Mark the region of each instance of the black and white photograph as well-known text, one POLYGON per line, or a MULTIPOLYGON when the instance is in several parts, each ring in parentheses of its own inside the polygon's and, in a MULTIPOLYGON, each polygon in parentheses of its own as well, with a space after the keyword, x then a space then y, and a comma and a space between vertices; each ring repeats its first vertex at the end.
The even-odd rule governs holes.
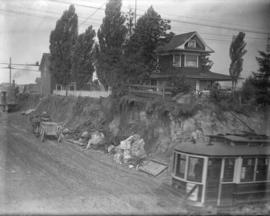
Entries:
POLYGON ((0 0, 0 215, 225 215, 270 215, 270 0, 0 0))

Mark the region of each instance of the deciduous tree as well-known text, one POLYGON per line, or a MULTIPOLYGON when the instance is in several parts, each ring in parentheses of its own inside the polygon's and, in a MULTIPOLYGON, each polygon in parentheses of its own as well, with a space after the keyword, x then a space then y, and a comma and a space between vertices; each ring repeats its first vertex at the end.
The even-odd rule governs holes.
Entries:
POLYGON ((94 39, 96 34, 92 26, 89 26, 84 33, 80 34, 75 45, 73 58, 72 73, 72 81, 76 81, 77 87, 78 88, 83 88, 92 78, 94 70, 94 66, 93 64, 94 60, 94 56, 93 54, 95 41, 94 39))
POLYGON ((78 18, 75 12, 75 7, 72 5, 70 5, 69 9, 65 11, 59 20, 57 21, 55 29, 51 32, 50 37, 50 42, 51 64, 51 70, 54 77, 57 83, 64 85, 62 86, 67 86, 71 80, 72 58, 73 54, 74 46, 76 42, 78 34, 78 18))
POLYGON ((159 46, 167 42, 172 38, 173 34, 168 32, 171 28, 169 20, 163 19, 161 17, 151 6, 144 15, 139 18, 135 27, 134 33, 131 37, 129 43, 128 41, 126 53, 132 55, 136 53, 141 56, 141 61, 152 69, 155 61, 156 61, 155 49, 159 46))
POLYGON ((112 87, 115 86, 118 79, 117 70, 115 70, 123 52, 122 47, 126 37, 127 29, 125 25, 125 16, 121 12, 121 8, 122 4, 121 0, 110 0, 106 6, 105 12, 105 16, 98 32, 99 45, 96 56, 97 58, 96 66, 97 70, 97 75, 99 79, 106 89, 110 86, 112 87))
POLYGON ((236 36, 233 36, 229 51, 231 62, 229 70, 230 75, 232 79, 232 90, 234 93, 237 83, 238 79, 243 68, 242 69, 243 61, 243 56, 246 54, 247 50, 245 49, 246 45, 246 42, 244 41, 245 35, 246 34, 242 32, 238 32, 240 33, 236 36))
POLYGON ((270 105, 270 53, 266 53, 261 51, 259 51, 260 56, 256 58, 259 65, 259 70, 257 71, 259 72, 253 73, 254 78, 255 78, 253 82, 255 87, 256 87, 256 99, 258 103, 264 105, 264 106, 269 105, 270 105))

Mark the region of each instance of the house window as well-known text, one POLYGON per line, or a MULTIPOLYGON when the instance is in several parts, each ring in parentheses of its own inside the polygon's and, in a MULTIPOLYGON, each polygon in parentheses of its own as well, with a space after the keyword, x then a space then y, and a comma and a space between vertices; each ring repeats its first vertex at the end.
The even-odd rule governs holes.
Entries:
POLYGON ((61 91, 62 89, 62 85, 58 84, 56 84, 56 90, 61 91))
POLYGON ((185 174, 186 160, 186 155, 180 154, 178 154, 177 156, 176 165, 177 163, 176 168, 176 173, 175 171, 176 176, 183 178, 184 178, 185 174))
POLYGON ((71 82, 69 86, 69 90, 71 91, 75 91, 76 89, 76 83, 75 82, 71 82))
POLYGON ((179 55, 173 55, 173 66, 177 67, 181 67, 181 56, 179 55))
POLYGON ((196 48, 196 40, 190 40, 188 43, 188 48, 196 48))
POLYGON ((199 182, 203 181, 202 180, 203 164, 203 158, 191 157, 189 157, 188 169, 187 176, 187 180, 199 182))
POLYGON ((185 54, 185 67, 194 67, 198 68, 198 56, 196 55, 187 54, 186 56, 185 54))

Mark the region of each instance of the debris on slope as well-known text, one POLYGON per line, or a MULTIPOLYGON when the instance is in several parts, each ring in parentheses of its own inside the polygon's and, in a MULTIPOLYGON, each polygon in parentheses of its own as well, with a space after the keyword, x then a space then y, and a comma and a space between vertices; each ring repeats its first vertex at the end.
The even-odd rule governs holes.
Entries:
MULTIPOLYGON (((124 109, 126 110, 122 112, 112 112, 112 98, 101 99, 51 96, 41 100, 35 112, 40 113, 47 111, 55 122, 63 122, 64 127, 63 132, 65 139, 70 140, 85 149, 99 149, 112 155, 117 163, 129 163, 132 161, 136 164, 143 158, 148 156, 159 157, 164 156, 169 161, 174 146, 180 143, 187 142, 194 142, 198 143, 205 140, 207 136, 220 133, 238 133, 249 130, 246 125, 251 126, 259 134, 262 130, 262 120, 259 113, 252 114, 251 117, 237 114, 237 117, 228 112, 220 112, 213 104, 208 104, 198 110, 192 117, 188 116, 179 116, 177 117, 169 112, 147 112, 146 107, 124 109), (162 119, 160 114, 163 114, 162 119)), ((33 104, 26 102, 25 100, 24 104, 33 104)), ((177 101, 183 103, 187 101, 177 101)))

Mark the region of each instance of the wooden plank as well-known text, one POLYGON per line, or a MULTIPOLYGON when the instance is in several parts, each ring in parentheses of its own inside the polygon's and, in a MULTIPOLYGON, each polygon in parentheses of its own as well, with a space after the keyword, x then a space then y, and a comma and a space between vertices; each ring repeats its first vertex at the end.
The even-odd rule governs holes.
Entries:
POLYGON ((147 173, 151 175, 156 176, 162 173, 164 170, 168 168, 168 166, 163 164, 162 163, 151 160, 146 162, 142 165, 144 166, 139 167, 139 170, 147 173))

